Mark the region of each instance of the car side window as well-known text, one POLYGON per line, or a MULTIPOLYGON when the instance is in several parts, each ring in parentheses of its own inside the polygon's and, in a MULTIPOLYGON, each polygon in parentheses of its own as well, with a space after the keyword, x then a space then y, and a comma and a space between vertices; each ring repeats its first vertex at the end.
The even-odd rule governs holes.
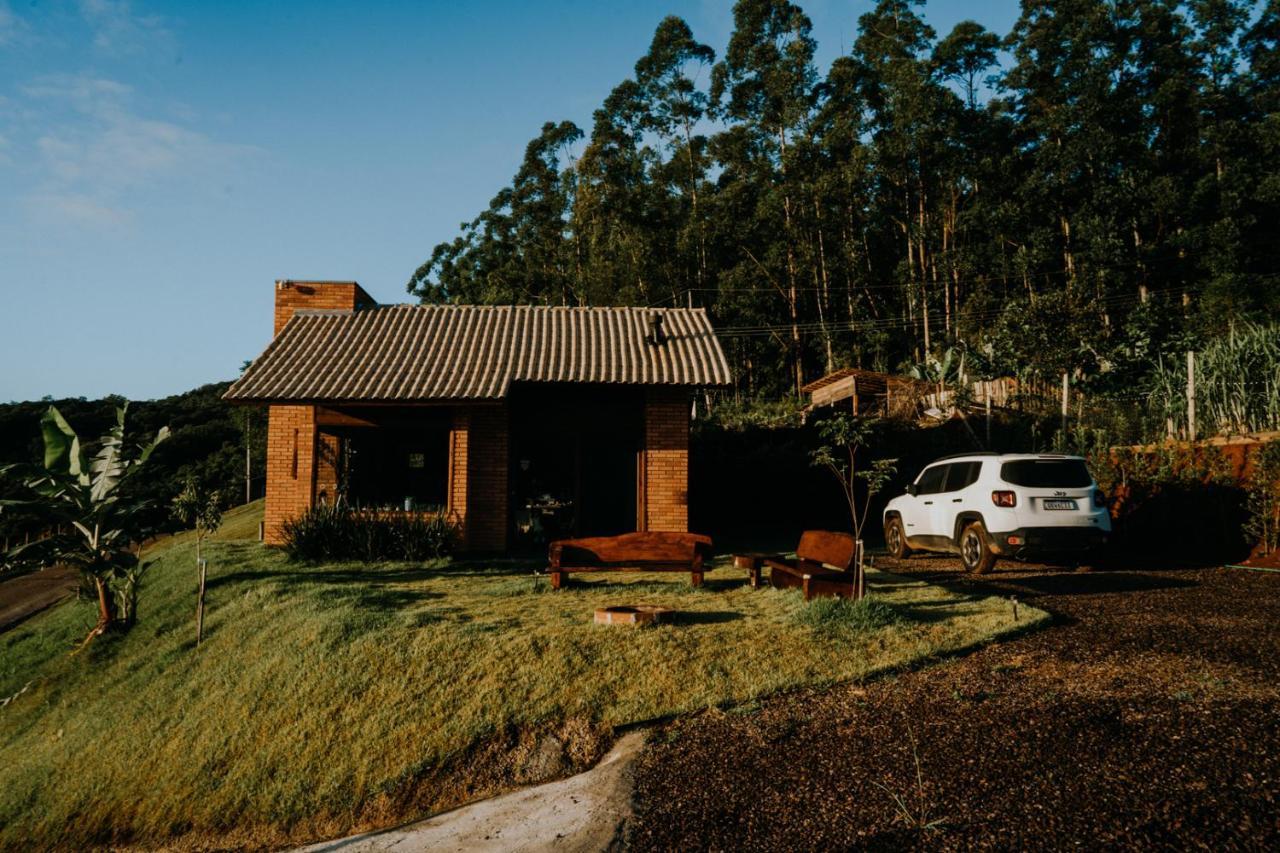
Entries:
POLYGON ((954 463, 949 466, 945 489, 948 493, 962 490, 977 481, 982 462, 974 461, 967 462, 954 463))
POLYGON ((950 465, 938 465, 926 469, 917 482, 918 495, 940 494, 944 489, 947 471, 950 465))

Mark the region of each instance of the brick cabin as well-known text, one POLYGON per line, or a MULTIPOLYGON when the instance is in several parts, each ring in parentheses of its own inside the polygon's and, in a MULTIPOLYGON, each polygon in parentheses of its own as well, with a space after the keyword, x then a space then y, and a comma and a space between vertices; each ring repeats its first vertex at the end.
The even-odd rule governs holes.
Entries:
POLYGON ((444 512, 458 525, 463 549, 479 553, 533 549, 552 536, 688 530, 689 419, 695 389, 729 384, 728 362, 702 309, 576 308, 534 306, 378 305, 356 282, 280 281, 275 284, 274 339, 224 396, 229 402, 269 407, 266 477, 265 542, 280 545, 284 523, 316 503, 340 500, 369 512, 444 512))

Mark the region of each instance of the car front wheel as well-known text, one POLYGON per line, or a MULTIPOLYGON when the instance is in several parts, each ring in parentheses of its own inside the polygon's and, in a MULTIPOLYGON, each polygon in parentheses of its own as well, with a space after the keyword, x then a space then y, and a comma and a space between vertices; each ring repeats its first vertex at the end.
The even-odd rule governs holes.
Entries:
POLYGON ((960 557, 965 570, 975 574, 985 574, 992 569, 996 561, 996 556, 990 547, 987 533, 981 522, 973 522, 963 529, 960 539, 960 557))
POLYGON ((885 532, 885 539, 888 552, 894 559, 903 559, 911 555, 911 551, 906 542, 906 537, 901 518, 893 517, 886 523, 885 532))

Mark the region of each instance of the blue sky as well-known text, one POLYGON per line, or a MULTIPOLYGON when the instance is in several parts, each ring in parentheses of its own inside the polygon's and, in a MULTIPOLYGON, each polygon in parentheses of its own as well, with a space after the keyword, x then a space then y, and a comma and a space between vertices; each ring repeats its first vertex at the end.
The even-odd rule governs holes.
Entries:
MULTIPOLYGON (((452 237, 514 173, 526 143, 546 120, 570 119, 589 130, 591 112, 616 83, 628 76, 664 14, 683 15, 698 38, 722 52, 731 30, 731 2, 726 2, 248 3, 165 3, 142 0, 0 0, 0 400, 117 394, 143 400, 236 376, 242 362, 257 355, 270 337, 272 284, 276 278, 356 279, 380 302, 406 301, 405 281, 436 243, 452 237)), ((852 41, 869 0, 801 0, 814 23, 822 69, 852 41)), ((924 9, 939 34, 969 16, 1003 35, 1017 18, 1014 0, 983 4, 938 0, 924 9)))

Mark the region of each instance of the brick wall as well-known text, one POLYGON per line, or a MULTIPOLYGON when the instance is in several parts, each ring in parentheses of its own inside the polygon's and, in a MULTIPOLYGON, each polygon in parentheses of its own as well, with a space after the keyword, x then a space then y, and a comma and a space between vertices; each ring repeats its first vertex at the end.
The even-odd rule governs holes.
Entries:
POLYGON ((686 389, 657 388, 648 390, 645 407, 645 442, 643 475, 644 503, 644 529, 652 531, 686 532, 688 528, 688 467, 690 396, 686 389))
POLYGON ((508 409, 505 404, 476 406, 470 408, 466 481, 467 505, 466 528, 466 546, 471 551, 504 551, 507 545, 509 452, 508 445, 508 409))
POLYGON ((267 544, 278 545, 283 543, 283 525, 285 521, 296 516, 311 506, 314 492, 316 443, 315 412, 312 406, 270 406, 269 411, 266 468, 266 501, 264 513, 264 540, 267 544))
POLYGON ((276 282, 273 336, 279 333, 296 309, 347 310, 372 306, 377 303, 356 282, 310 282, 285 280, 276 282))

